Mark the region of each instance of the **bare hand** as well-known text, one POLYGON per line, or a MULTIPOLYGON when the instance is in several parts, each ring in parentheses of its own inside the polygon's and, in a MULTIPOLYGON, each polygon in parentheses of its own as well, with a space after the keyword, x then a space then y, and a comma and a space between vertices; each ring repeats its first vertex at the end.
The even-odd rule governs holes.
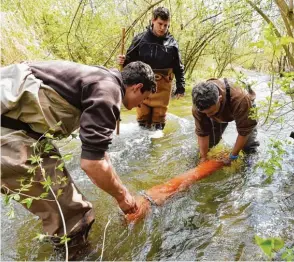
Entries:
POLYGON ((125 214, 129 214, 137 212, 138 208, 135 198, 128 192, 127 191, 125 196, 122 200, 118 200, 118 204, 120 208, 125 214))
POLYGON ((125 61, 125 55, 118 55, 117 59, 117 63, 120 65, 123 65, 125 61))
POLYGON ((233 160, 232 161, 229 157, 225 157, 220 160, 224 163, 225 166, 230 166, 233 160))
POLYGON ((151 208, 151 204, 150 203, 145 197, 141 196, 137 196, 135 197, 138 208, 136 212, 137 213, 130 213, 125 216, 127 222, 129 223, 138 221, 145 217, 149 212, 151 208))

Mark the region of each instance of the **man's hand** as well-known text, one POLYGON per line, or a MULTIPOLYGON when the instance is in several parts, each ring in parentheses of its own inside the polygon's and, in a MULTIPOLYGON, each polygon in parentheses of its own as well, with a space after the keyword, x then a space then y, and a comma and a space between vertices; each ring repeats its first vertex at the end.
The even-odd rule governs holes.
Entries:
POLYGON ((223 162, 225 166, 230 166, 232 162, 238 159, 238 155, 234 155, 230 154, 230 155, 223 158, 222 161, 223 162))
POLYGON ((177 94, 175 95, 176 99, 181 99, 179 98, 184 97, 184 93, 180 94, 177 94))
POLYGON ((125 55, 118 55, 117 59, 117 63, 120 65, 123 65, 125 61, 126 58, 125 55))
POLYGON ((230 166, 233 160, 232 160, 228 157, 226 157, 221 160, 224 164, 226 166, 230 166))
POLYGON ((125 214, 137 213, 138 207, 135 199, 127 190, 124 198, 117 200, 118 204, 120 208, 124 213, 125 214))
POLYGON ((199 161, 200 164, 208 160, 207 159, 206 157, 205 157, 201 157, 199 161))

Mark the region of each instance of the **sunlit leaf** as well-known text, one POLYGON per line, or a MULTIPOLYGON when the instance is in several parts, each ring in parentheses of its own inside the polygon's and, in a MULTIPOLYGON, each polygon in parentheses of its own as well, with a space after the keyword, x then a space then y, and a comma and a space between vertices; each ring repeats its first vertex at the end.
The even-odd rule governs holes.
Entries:
POLYGON ((14 196, 13 194, 13 199, 17 201, 21 200, 20 199, 20 195, 19 194, 15 194, 14 196))
POLYGON ((57 194, 57 198, 63 194, 63 190, 62 189, 58 189, 57 194))
POLYGON ((25 198, 27 199, 23 199, 20 203, 26 204, 28 209, 29 208, 30 208, 32 204, 33 200, 32 198, 25 198))
POLYGON ((47 134, 46 132, 45 137, 50 139, 54 139, 54 136, 52 134, 48 133, 47 134))
POLYGON ((62 158, 64 161, 68 161, 72 159, 73 155, 71 154, 67 154, 62 157, 62 158))
POLYGON ((287 248, 283 253, 282 255, 282 259, 286 260, 287 261, 294 261, 294 248, 290 249, 287 248))
POLYGON ((57 166, 56 169, 61 170, 59 171, 63 171, 64 163, 63 161, 62 163, 57 166))
POLYGON ((63 244, 71 240, 71 238, 67 238, 67 236, 65 235, 61 237, 60 244, 63 244))
POLYGON ((264 238, 264 239, 258 236, 255 236, 255 240, 258 245, 266 255, 270 258, 272 258, 273 254, 273 252, 275 252, 281 249, 284 245, 284 243, 282 239, 276 238, 264 238))

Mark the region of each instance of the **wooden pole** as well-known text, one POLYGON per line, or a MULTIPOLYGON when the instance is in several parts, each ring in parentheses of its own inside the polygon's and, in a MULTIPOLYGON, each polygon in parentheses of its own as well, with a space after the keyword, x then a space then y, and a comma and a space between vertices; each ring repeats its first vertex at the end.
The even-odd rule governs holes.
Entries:
MULTIPOLYGON (((121 50, 120 54, 122 55, 124 54, 124 50, 125 36, 125 28, 122 28, 121 43, 121 50)), ((120 129, 120 119, 117 120, 116 129, 116 134, 119 135, 120 129)), ((121 72, 123 68, 123 65, 120 65, 119 68, 121 72)))

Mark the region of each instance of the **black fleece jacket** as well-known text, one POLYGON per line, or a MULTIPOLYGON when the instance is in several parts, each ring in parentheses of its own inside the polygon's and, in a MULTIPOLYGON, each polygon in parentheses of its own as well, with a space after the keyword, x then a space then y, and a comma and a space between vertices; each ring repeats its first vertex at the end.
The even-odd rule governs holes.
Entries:
POLYGON ((126 58, 124 66, 131 62, 136 61, 141 61, 150 65, 152 69, 157 69, 172 68, 175 75, 176 81, 176 90, 175 94, 182 94, 185 92, 185 88, 184 67, 181 61, 178 44, 172 35, 168 33, 162 37, 159 37, 153 34, 151 26, 146 31, 134 37, 130 47, 127 51, 126 58))

